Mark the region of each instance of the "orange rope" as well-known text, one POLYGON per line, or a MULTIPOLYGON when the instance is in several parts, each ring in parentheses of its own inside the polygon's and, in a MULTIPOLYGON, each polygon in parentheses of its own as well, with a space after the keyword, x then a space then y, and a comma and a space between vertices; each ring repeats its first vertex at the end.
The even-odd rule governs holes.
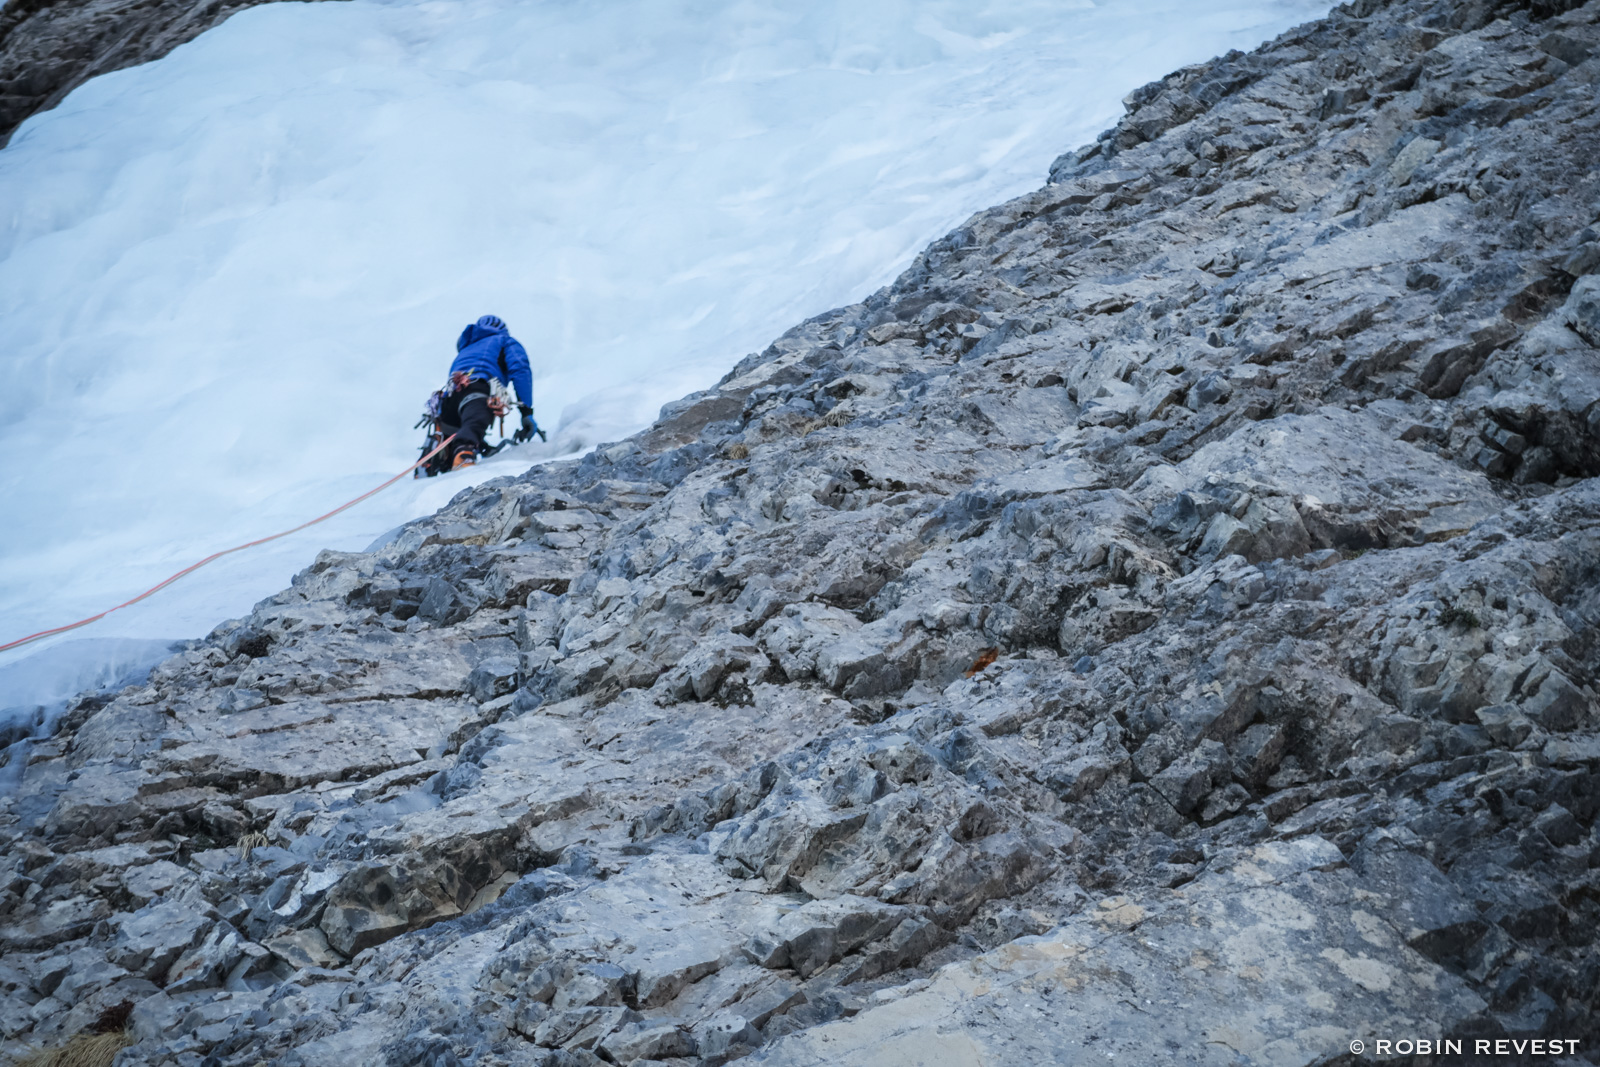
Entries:
POLYGON ((392 485, 430 460, 453 441, 457 435, 452 435, 410 467, 380 485, 326 513, 290 529, 217 552, 177 572, 151 588, 124 602, 92 616, 69 624, 35 633, 0 646, 2 652, 57 634, 72 630, 95 622, 116 611, 141 601, 196 570, 226 555, 291 535, 328 519, 348 509, 392 485))

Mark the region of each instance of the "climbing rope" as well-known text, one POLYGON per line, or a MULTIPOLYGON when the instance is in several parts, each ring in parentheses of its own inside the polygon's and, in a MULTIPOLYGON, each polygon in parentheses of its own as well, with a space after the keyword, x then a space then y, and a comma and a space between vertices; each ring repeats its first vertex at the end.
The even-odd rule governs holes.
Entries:
POLYGON ((116 611, 142 601, 185 576, 224 556, 291 535, 328 519, 375 495, 410 474, 430 460, 453 441, 456 435, 451 435, 407 469, 374 488, 326 513, 290 529, 217 552, 177 572, 151 588, 124 602, 90 617, 65 625, 38 632, 0 645, 0 653, 44 638, 85 626, 99 620, 116 611))

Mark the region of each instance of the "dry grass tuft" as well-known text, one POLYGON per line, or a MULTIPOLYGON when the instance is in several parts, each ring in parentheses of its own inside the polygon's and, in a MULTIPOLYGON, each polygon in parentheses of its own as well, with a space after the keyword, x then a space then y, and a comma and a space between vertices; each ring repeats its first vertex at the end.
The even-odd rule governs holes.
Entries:
POLYGON ((818 419, 812 420, 806 424, 802 430, 801 435, 806 436, 813 432, 825 428, 842 426, 848 423, 854 418, 855 414, 846 404, 840 404, 818 419))
POLYGON ((134 1036, 124 1031, 108 1033, 79 1033, 60 1047, 35 1049, 15 1062, 17 1067, 109 1067, 121 1050, 135 1043, 134 1036))
POLYGON ((248 862, 254 849, 258 847, 265 847, 271 844, 266 834, 259 832, 245 834, 237 843, 241 861, 248 862))
POLYGON ((742 442, 735 442, 727 447, 725 454, 728 459, 735 460, 742 460, 748 458, 749 454, 749 449, 747 445, 742 442))

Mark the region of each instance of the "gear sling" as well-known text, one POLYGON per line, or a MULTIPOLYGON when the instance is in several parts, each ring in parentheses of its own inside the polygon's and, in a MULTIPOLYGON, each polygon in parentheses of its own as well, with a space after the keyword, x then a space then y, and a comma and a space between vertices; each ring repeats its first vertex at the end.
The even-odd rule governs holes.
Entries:
MULTIPOLYGON (((503 386, 500 381, 471 375, 466 372, 453 372, 444 387, 430 394, 415 428, 430 427, 421 449, 424 457, 433 452, 452 432, 460 437, 454 449, 440 450, 414 471, 414 478, 432 477, 453 469, 456 464, 454 455, 470 454, 474 457, 494 455, 508 443, 504 433, 504 417, 508 409, 503 386), (499 420, 500 441, 491 447, 484 439, 489 426, 495 419, 499 420), (480 397, 487 407, 483 415, 465 414, 462 409, 479 404, 480 397)), ((504 359, 502 355, 501 368, 505 374, 504 359)))

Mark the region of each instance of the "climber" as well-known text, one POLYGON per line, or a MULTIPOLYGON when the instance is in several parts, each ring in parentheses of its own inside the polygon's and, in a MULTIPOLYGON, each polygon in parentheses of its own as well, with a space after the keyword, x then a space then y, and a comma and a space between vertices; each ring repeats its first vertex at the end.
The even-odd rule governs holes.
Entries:
POLYGON ((520 445, 537 434, 542 441, 548 438, 533 419, 531 370, 525 348, 510 335, 504 322, 495 315, 485 315, 464 329, 456 344, 457 354, 450 368, 449 383, 441 392, 429 406, 443 436, 457 434, 450 451, 449 469, 454 470, 473 465, 486 448, 484 437, 493 418, 505 411, 504 401, 495 395, 494 382, 504 387, 514 387, 522 424, 511 440, 520 445))

